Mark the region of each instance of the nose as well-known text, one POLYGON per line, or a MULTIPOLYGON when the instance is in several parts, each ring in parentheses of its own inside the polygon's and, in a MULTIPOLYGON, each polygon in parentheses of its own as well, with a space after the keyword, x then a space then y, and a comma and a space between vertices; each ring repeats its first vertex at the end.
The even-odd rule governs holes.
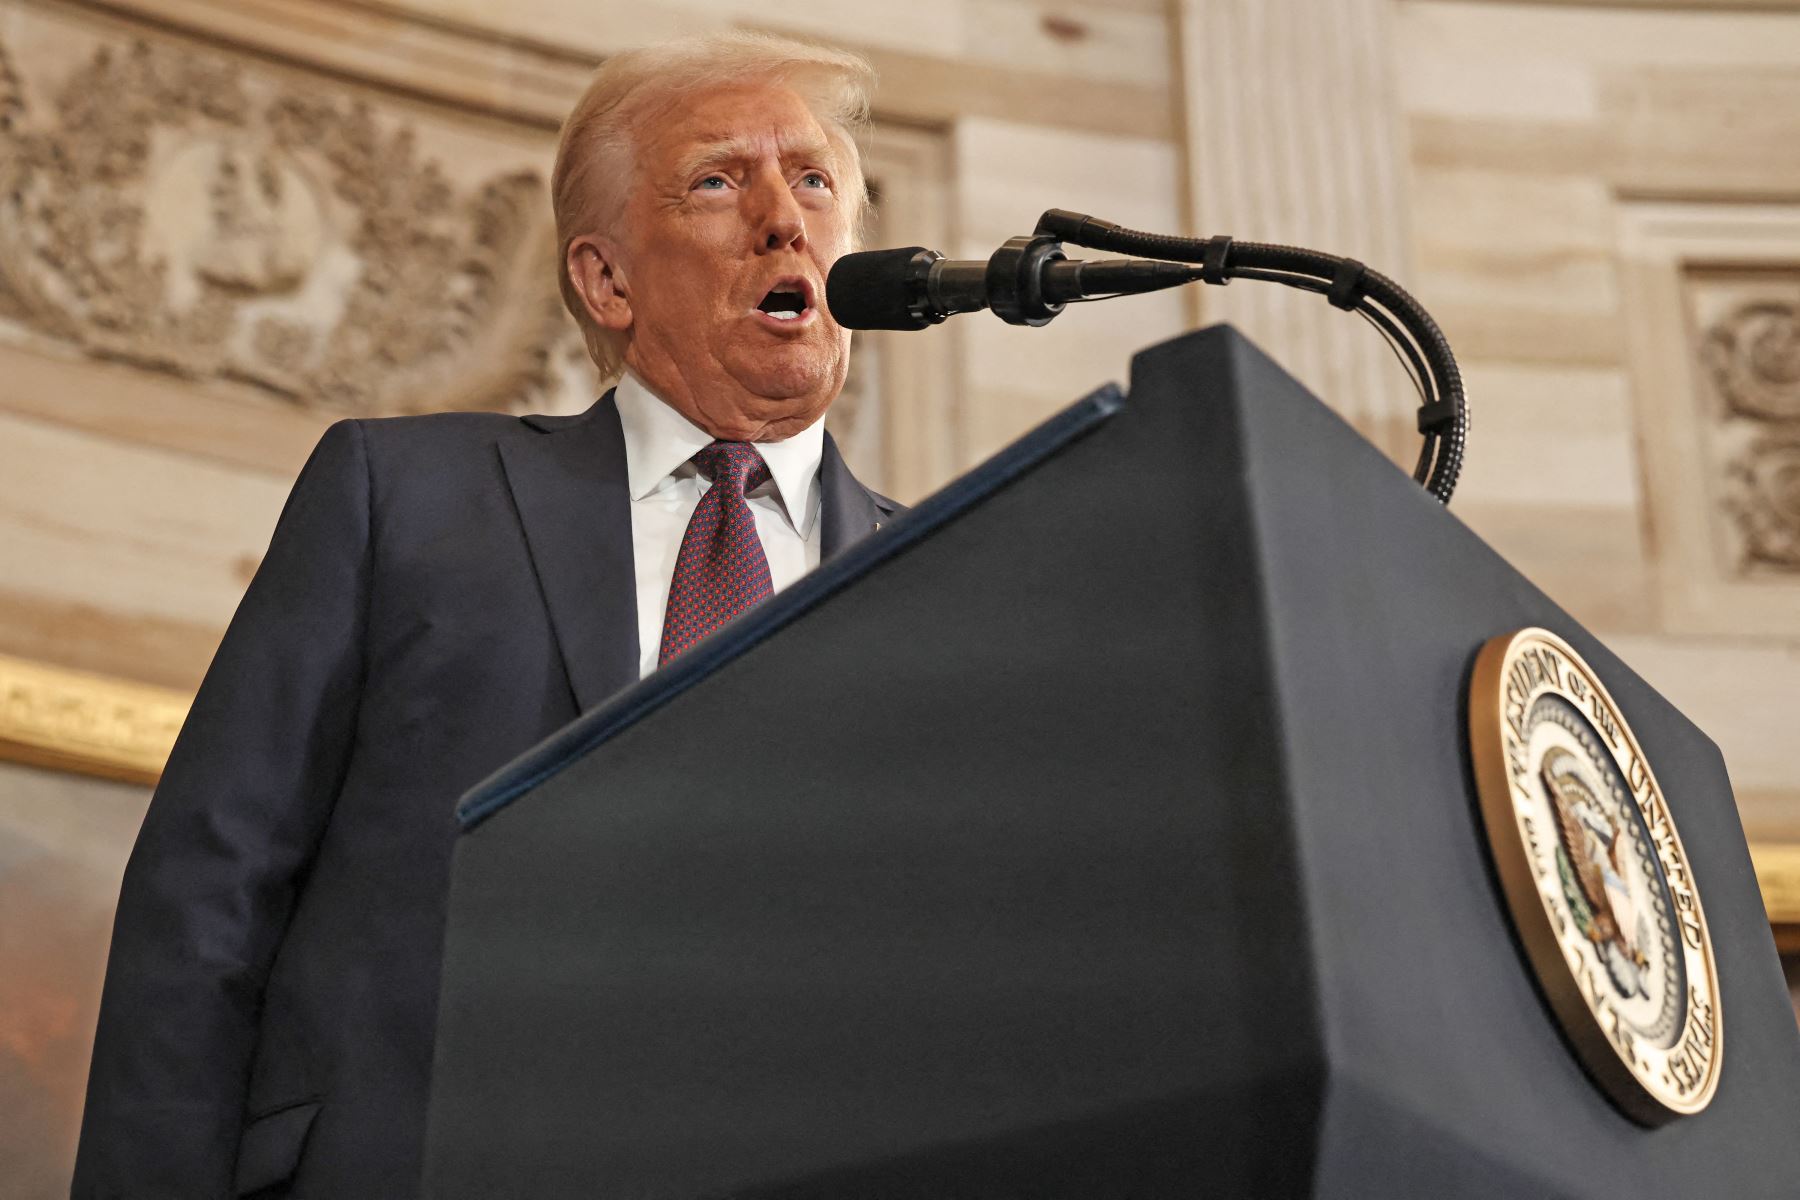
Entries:
POLYGON ((769 253, 784 249, 804 250, 806 242, 804 213, 788 184, 778 171, 771 176, 764 174, 753 190, 754 199, 753 223, 758 253, 769 253))

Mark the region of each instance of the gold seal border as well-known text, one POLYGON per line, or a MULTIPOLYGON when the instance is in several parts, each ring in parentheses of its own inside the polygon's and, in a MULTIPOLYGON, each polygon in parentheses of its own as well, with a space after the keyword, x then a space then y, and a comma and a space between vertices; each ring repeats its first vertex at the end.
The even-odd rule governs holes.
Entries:
POLYGON ((1544 628, 1530 627, 1489 639, 1477 653, 1468 691, 1469 744, 1476 789, 1494 863, 1512 919, 1540 987, 1583 1066, 1621 1110, 1644 1125, 1655 1126, 1705 1109, 1716 1092, 1723 1059, 1723 1014, 1712 941, 1698 887, 1674 815, 1642 749, 1616 703, 1592 668, 1566 641, 1544 628), (1569 966, 1534 877, 1516 812, 1504 751, 1504 686, 1508 665, 1530 641, 1540 641, 1564 657, 1582 675, 1612 715, 1627 747, 1644 769, 1650 789, 1669 814, 1671 842, 1688 871, 1712 1001, 1714 1049, 1706 1083, 1690 1101, 1674 1104, 1649 1090, 1611 1043, 1569 966))

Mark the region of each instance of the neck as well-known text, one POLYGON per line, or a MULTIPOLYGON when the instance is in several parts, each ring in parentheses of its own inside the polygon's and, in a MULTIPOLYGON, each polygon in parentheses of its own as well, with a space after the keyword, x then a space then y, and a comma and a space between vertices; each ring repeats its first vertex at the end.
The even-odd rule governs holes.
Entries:
POLYGON ((624 367, 659 399, 716 440, 742 442, 780 442, 795 435, 819 421, 843 384, 841 377, 828 391, 770 396, 753 391, 715 363, 697 363, 665 354, 644 353, 635 340, 627 347, 624 367))

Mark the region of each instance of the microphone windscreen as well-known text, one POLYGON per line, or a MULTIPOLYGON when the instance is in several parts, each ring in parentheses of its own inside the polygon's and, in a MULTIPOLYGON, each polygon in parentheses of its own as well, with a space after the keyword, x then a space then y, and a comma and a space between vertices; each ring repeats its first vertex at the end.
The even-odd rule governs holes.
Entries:
POLYGON ((909 312, 908 268, 915 256, 923 252, 921 246, 846 254, 839 258, 830 270, 827 280, 827 308, 839 325, 848 329, 917 330, 930 324, 909 312))

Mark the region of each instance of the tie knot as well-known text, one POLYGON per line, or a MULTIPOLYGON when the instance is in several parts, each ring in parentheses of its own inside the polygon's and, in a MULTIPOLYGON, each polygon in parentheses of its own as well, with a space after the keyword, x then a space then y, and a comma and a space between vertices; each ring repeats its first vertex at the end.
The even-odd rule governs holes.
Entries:
POLYGON ((744 494, 767 482, 771 476, 767 464, 751 444, 739 442, 715 441, 694 455, 692 460, 699 471, 716 486, 728 481, 737 493, 744 494))

